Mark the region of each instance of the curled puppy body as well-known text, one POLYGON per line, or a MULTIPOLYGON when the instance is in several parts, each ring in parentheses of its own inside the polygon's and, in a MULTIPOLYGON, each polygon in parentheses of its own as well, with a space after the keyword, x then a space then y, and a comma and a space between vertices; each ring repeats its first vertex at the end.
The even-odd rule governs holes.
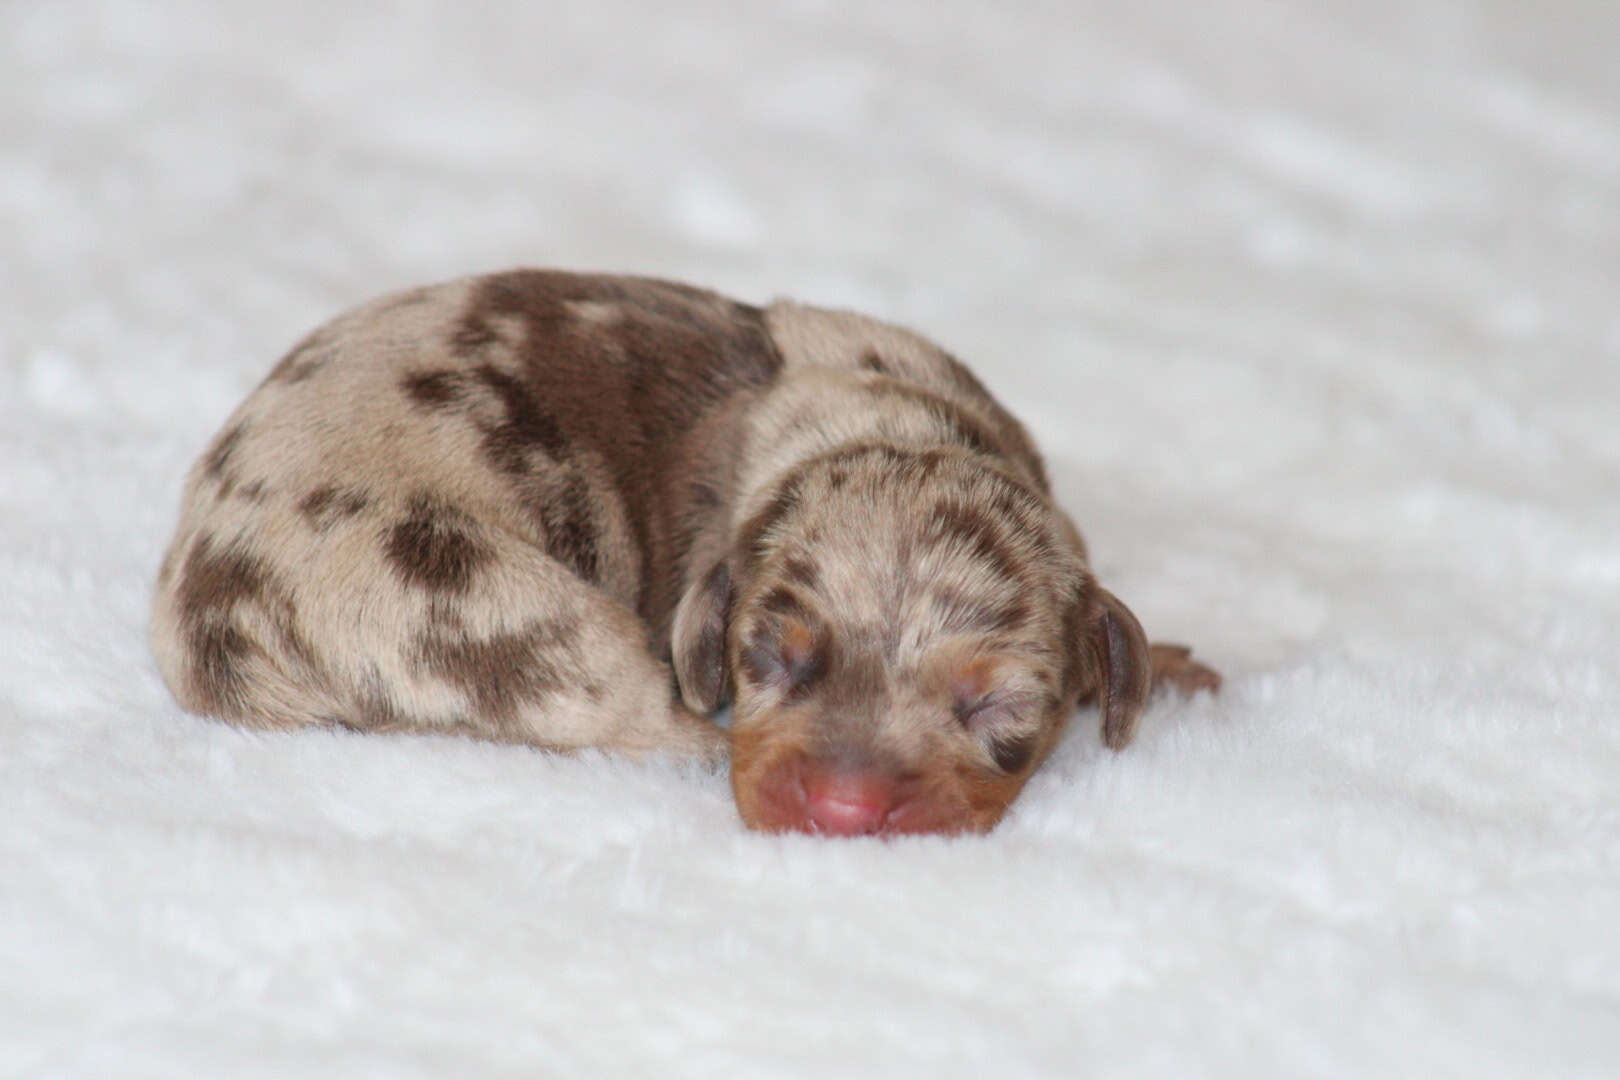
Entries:
POLYGON ((862 316, 779 302, 762 309, 666 281, 519 270, 391 295, 341 316, 297 345, 228 421, 187 480, 180 524, 160 571, 151 635, 161 672, 183 707, 248 726, 452 732, 552 748, 730 754, 737 807, 748 826, 841 834, 985 830, 996 823, 1081 702, 1097 701, 1108 746, 1129 742, 1156 668, 1185 688, 1214 687, 1219 677, 1173 646, 1149 646, 1132 613, 1092 579, 1078 532, 1052 502, 1041 460, 1023 429, 961 364, 921 337, 862 316), (703 715, 731 701, 730 738, 703 715))

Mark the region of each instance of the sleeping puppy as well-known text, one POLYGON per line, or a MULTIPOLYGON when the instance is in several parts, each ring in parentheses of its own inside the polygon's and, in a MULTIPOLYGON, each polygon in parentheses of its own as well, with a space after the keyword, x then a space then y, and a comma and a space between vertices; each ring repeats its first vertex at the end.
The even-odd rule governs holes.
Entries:
POLYGON ((160 569, 151 636, 163 676, 184 708, 259 729, 331 724, 366 731, 455 732, 543 748, 729 755, 737 809, 750 828, 840 834, 983 831, 995 825, 1081 703, 1096 702, 1108 747, 1128 744, 1153 681, 1213 689, 1219 678, 1177 646, 1150 646, 1131 611, 1094 581, 1079 534, 1052 500, 1042 462, 1026 433, 965 367, 922 337, 862 316, 782 302, 758 309, 691 287, 647 279, 519 270, 391 295, 340 317, 298 344, 233 415, 188 477, 179 527, 160 569), (706 716, 730 701, 730 736, 706 716))

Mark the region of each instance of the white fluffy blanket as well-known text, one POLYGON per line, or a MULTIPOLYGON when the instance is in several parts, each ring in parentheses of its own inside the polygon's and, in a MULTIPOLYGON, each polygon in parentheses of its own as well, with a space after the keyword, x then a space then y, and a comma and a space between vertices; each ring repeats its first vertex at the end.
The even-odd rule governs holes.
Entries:
POLYGON ((870 1076, 1616 1076, 1620 1066, 1620 28, 1610 5, 1420 2, 884 4, 35 3, 0 5, 0 1076, 55 1077, 870 1076), (1230 677, 1220 698, 1157 703, 1128 753, 1104 752, 1090 714, 989 838, 838 843, 745 834, 721 775, 438 739, 246 734, 181 715, 158 682, 143 640, 149 587, 188 462, 279 353, 319 319, 382 290, 520 263, 635 271, 699 281, 754 300, 782 292, 915 324, 969 360, 1034 430, 1109 582, 1158 637, 1191 641, 1230 677))

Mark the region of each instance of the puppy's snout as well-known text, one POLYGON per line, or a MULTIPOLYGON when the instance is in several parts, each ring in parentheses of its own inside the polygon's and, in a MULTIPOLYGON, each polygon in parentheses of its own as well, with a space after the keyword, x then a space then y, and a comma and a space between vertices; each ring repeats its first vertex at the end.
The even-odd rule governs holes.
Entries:
POLYGON ((834 767, 810 765, 803 783, 804 797, 803 815, 806 823, 813 831, 836 836, 868 835, 880 831, 901 800, 899 790, 889 778, 866 772, 851 771, 834 767))
POLYGON ((889 833, 912 801, 912 784, 869 766, 820 760, 803 754, 794 754, 775 769, 765 781, 761 795, 774 812, 773 827, 830 836, 858 836, 889 833))

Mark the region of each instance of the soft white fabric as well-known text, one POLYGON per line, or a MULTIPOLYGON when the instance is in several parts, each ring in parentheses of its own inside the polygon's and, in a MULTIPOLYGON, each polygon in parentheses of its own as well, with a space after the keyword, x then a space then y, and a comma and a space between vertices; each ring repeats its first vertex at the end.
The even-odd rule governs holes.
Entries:
POLYGON ((13 3, 0 9, 0 1076, 34 1077, 891 1076, 1614 1076, 1620 1066, 1620 28, 1610 3, 1321 2, 636 4, 13 3), (864 309, 920 328, 966 358, 1032 427, 1108 581, 1159 638, 1192 642, 1230 677, 1220 698, 1157 703, 1128 753, 1103 751, 1088 713, 996 834, 980 839, 837 843, 744 834, 721 775, 445 740, 243 733, 181 715, 160 685, 143 642, 148 593, 185 467, 282 350, 322 318, 385 289, 520 264, 639 271, 706 283, 752 300, 780 294, 864 309))

